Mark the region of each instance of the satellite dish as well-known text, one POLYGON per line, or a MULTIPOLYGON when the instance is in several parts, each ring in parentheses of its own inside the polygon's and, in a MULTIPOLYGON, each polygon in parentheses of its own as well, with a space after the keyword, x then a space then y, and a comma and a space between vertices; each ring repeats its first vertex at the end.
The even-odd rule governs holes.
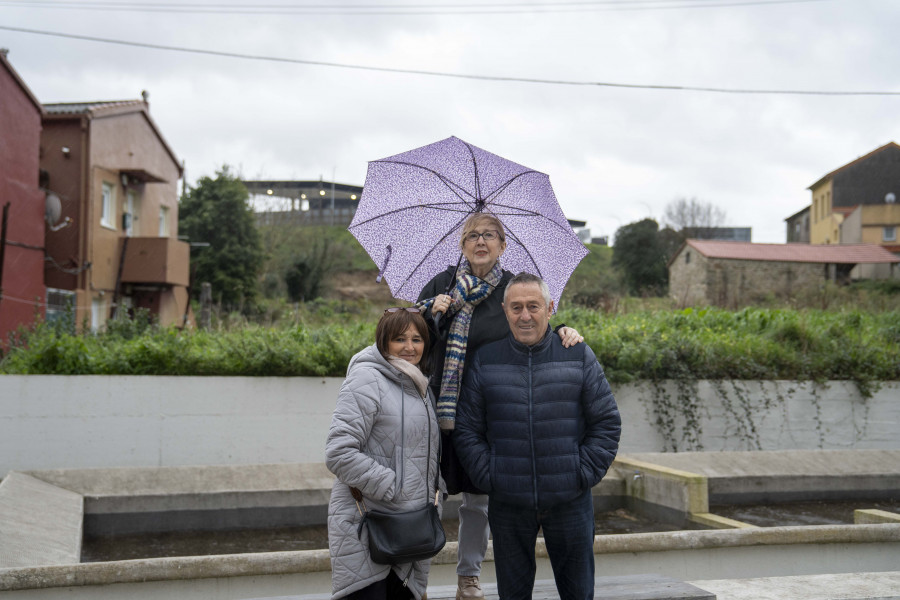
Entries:
POLYGON ((52 227, 58 223, 61 217, 62 208, 60 198, 54 192, 47 192, 45 199, 45 218, 48 224, 52 227))
POLYGON ((885 198, 885 202, 890 204, 891 203, 895 203, 896 199, 895 193, 891 192, 890 192, 886 194, 885 198))

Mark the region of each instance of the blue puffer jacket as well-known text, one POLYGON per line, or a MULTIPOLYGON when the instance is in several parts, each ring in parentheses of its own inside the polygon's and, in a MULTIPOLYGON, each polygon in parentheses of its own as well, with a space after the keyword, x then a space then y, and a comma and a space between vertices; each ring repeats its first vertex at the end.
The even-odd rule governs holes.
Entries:
POLYGON ((601 367, 590 347, 582 343, 566 349, 549 329, 542 341, 530 347, 517 342, 511 333, 507 338, 481 347, 475 354, 466 375, 458 406, 454 439, 456 450, 473 483, 499 501, 542 510, 573 499, 585 490, 599 483, 616 456, 621 427, 621 421, 615 400, 601 367))

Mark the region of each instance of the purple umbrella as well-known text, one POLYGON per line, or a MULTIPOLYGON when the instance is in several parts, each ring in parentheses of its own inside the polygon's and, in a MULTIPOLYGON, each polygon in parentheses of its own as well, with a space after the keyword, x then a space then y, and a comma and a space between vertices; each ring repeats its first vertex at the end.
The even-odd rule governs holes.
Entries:
POLYGON ((542 277, 548 285, 556 305, 571 274, 588 251, 575 234, 561 210, 547 175, 520 165, 453 137, 420 148, 369 163, 361 200, 349 229, 373 259, 388 283, 394 297, 414 302, 421 290, 435 275, 458 262, 461 255, 459 247, 460 230, 466 219, 475 212, 491 213, 503 223, 508 247, 500 259, 501 267, 514 273, 526 271, 542 277))

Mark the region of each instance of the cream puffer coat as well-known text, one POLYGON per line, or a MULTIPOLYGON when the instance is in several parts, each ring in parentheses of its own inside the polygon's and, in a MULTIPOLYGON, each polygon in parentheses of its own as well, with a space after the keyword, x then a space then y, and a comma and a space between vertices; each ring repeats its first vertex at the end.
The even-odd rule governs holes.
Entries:
MULTIPOLYGON (((367 532, 363 531, 361 540, 357 531, 361 516, 349 489, 352 485, 361 491, 368 509, 399 512, 422 508, 428 498, 434 501, 440 437, 431 392, 424 398, 418 392, 411 379, 390 364, 373 345, 361 351, 351 359, 346 378, 340 390, 326 444, 326 466, 337 478, 333 486, 328 511, 328 533, 332 567, 333 599, 338 599, 387 577, 392 566, 375 564, 369 556, 367 532)), ((430 560, 393 566, 398 577, 405 581, 417 600, 425 593, 430 560)))

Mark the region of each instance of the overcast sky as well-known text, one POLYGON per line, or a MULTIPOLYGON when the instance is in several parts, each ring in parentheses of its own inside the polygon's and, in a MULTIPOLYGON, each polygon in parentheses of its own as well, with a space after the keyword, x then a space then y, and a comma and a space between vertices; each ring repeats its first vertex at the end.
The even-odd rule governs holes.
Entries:
POLYGON ((785 242, 784 218, 810 204, 808 186, 830 171, 890 141, 900 141, 900 2, 896 0, 640 0, 556 2, 378 0, 237 2, 41 1, 0 1, 0 47, 10 48, 8 58, 41 102, 135 99, 148 90, 151 114, 177 155, 185 161, 188 185, 228 163, 246 179, 319 179, 363 185, 368 162, 453 136, 549 175, 566 216, 587 221, 593 235, 613 235, 618 227, 650 216, 661 222, 665 206, 674 199, 695 197, 724 209, 729 226, 752 226, 753 242, 785 242), (306 64, 302 61, 501 78, 742 90, 893 93, 877 95, 749 94, 473 79, 306 64), (11 28, 284 60, 261 60, 109 43, 4 29, 11 28))

